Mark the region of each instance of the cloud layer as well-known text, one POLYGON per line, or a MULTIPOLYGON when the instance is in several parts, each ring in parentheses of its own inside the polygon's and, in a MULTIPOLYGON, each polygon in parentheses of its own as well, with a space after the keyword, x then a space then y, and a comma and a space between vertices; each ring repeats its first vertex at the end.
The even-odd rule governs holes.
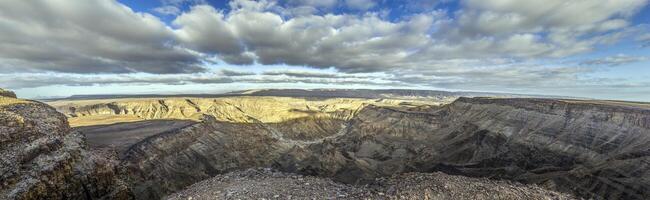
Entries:
POLYGON ((114 1, 83 1, 50 0, 42 2, 34 1, 0 1, 0 43, 0 68, 4 71, 30 71, 37 70, 80 73, 116 73, 137 72, 160 73, 185 73, 202 71, 200 58, 190 51, 174 47, 175 36, 172 30, 156 17, 146 13, 135 13, 129 8, 114 1))
POLYGON ((23 1, 0 1, 0 79, 11 82, 0 86, 21 88, 55 84, 70 85, 144 83, 150 82, 176 84, 184 82, 297 82, 391 84, 417 85, 450 88, 503 88, 514 84, 521 88, 566 85, 585 86, 577 83, 603 79, 583 75, 599 71, 592 66, 612 66, 647 61, 643 56, 612 55, 572 62, 547 62, 590 52, 601 46, 610 45, 632 36, 645 47, 650 40, 646 28, 632 22, 632 17, 647 4, 648 0, 575 0, 520 1, 516 0, 407 1, 395 9, 409 12, 398 17, 388 17, 395 11, 382 6, 383 1, 354 0, 281 0, 231 0, 225 8, 216 8, 201 0, 163 0, 161 6, 147 12, 136 11, 114 0, 97 1, 73 0, 49 0, 41 2, 23 1), (309 71, 265 70, 254 72, 226 70, 215 71, 214 65, 251 66, 283 65, 306 67, 309 71), (439 5, 458 3, 458 10, 447 10, 439 5), (101 74, 124 74, 124 78, 105 76, 101 74), (168 23, 156 16, 172 17, 168 23), (184 74, 158 76, 152 74, 184 74), (368 76, 368 74, 384 74, 380 76, 368 76), (345 9, 351 12, 334 12, 345 9))

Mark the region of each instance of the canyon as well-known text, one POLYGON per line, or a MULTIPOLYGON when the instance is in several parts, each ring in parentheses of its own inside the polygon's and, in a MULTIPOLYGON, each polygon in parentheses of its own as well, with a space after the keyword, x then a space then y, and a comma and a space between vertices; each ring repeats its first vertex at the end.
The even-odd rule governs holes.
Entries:
POLYGON ((350 92, 332 92, 317 96, 295 90, 281 91, 252 91, 242 95, 211 97, 190 96, 63 99, 42 103, 2 96, 0 132, 3 136, 2 194, 11 199, 37 199, 57 194, 49 191, 60 191, 59 197, 75 199, 151 199, 210 196, 233 198, 228 191, 242 191, 226 185, 240 184, 244 188, 255 182, 273 184, 302 179, 302 183, 327 184, 334 190, 345 188, 350 196, 337 197, 335 193, 325 193, 341 199, 369 198, 382 199, 381 195, 413 195, 435 192, 440 198, 511 199, 538 199, 543 197, 557 199, 587 198, 596 199, 649 199, 650 195, 650 109, 649 103, 510 96, 480 97, 444 94, 432 95, 406 91, 377 94, 362 91, 357 98, 350 92), (479 189, 491 186, 498 192, 513 196, 481 196, 479 189), (241 171, 260 167, 274 170, 270 171, 241 171), (405 183, 413 184, 412 190, 396 187, 405 183), (60 166, 47 167, 39 163, 60 166), (440 189, 444 182, 451 184, 440 189))

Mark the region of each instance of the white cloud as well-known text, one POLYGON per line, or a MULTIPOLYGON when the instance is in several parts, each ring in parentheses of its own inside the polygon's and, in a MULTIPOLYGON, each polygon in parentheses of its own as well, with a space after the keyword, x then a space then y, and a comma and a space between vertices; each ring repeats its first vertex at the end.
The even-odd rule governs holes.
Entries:
MULTIPOLYGON (((176 18, 172 23, 180 27, 175 32, 181 42, 191 48, 204 53, 217 53, 225 55, 238 54, 244 51, 244 47, 240 45, 233 26, 224 21, 224 14, 210 6, 206 5, 194 6, 191 11, 187 13, 184 13, 176 18)), ((245 62, 250 64, 251 61, 245 62)))
MULTIPOLYGON (((155 12, 174 16, 173 24, 166 24, 152 14, 136 12, 115 1, 76 1, 48 0, 37 5, 28 1, 0 2, 0 66, 1 74, 50 71, 72 73, 194 73, 180 78, 167 77, 159 78, 141 75, 125 79, 103 81, 108 84, 154 81, 165 83, 213 81, 355 83, 388 83, 438 86, 451 88, 466 87, 504 87, 519 82, 520 87, 572 85, 585 80, 581 75, 591 73, 584 65, 576 66, 548 66, 535 63, 592 51, 599 45, 608 45, 633 34, 630 18, 637 10, 647 4, 647 0, 629 0, 611 1, 591 0, 567 1, 463 0, 457 13, 446 10, 424 11, 390 20, 386 18, 386 11, 366 12, 360 14, 328 13, 339 1, 290 0, 286 1, 264 0, 257 1, 237 0, 229 2, 230 9, 216 9, 202 1, 166 0, 155 12), (314 69, 333 69, 337 72, 272 71, 258 74, 240 74, 236 72, 206 72, 205 63, 216 63, 259 66, 283 64, 314 69), (381 73, 387 76, 356 76, 355 74, 381 73), (181 12, 177 9, 182 6, 191 6, 190 10, 181 12), (208 73, 213 73, 212 78, 204 78, 208 73)), ((347 7, 362 10, 374 8, 378 2, 363 0, 341 0, 347 7)), ((67 74, 55 83, 88 84, 95 78, 89 75, 79 79, 67 74)), ((594 60, 592 64, 609 65, 630 62, 630 58, 619 56, 594 60)), ((411 0, 409 4, 432 9, 442 1, 411 0)), ((650 45, 648 38, 637 33, 637 40, 650 45)), ((3 76, 1 81, 10 80, 29 85, 23 81, 3 76)), ((20 76, 33 83, 51 83, 20 76)), ((624 81, 613 82, 624 86, 624 81)))
POLYGON ((137 72, 164 73, 180 73, 195 72, 204 70, 199 65, 200 59, 192 53, 174 46, 174 34, 167 26, 154 16, 146 13, 135 13, 129 8, 114 1, 84 1, 50 0, 41 2, 25 1, 0 1, 0 48, 0 69, 7 71, 25 71, 40 70, 83 73, 114 73, 137 72))
POLYGON ((195 84, 213 84, 232 83, 236 82, 241 83, 292 83, 347 84, 363 84, 370 85, 399 84, 399 81, 387 79, 385 75, 369 74, 351 74, 333 73, 313 71, 270 71, 259 74, 249 71, 223 69, 219 71, 211 72, 175 75, 161 74, 134 73, 117 76, 105 74, 84 74, 62 73, 26 73, 0 74, 0 80, 3 80, 0 87, 4 88, 19 89, 61 85, 66 86, 118 85, 129 84, 163 84, 172 85, 195 84))
MULTIPOLYGON (((604 43, 628 26, 628 18, 636 11, 647 4, 646 0, 601 1, 597 0, 568 1, 564 0, 538 1, 495 0, 462 0, 463 9, 455 14, 454 18, 442 23, 437 27, 438 31, 436 37, 447 41, 448 45, 463 49, 463 44, 480 43, 486 44, 487 40, 499 47, 503 43, 509 44, 518 35, 535 35, 535 41, 528 40, 531 49, 520 49, 515 53, 509 53, 504 49, 497 49, 503 56, 526 57, 562 57, 591 51, 595 45, 604 43), (542 51, 542 47, 547 49, 542 51)), ((476 51, 474 55, 481 55, 487 52, 476 51)), ((487 56, 494 56, 488 52, 487 56)))
MULTIPOLYGON (((218 10, 208 5, 197 5, 174 20, 172 29, 153 16, 145 13, 137 13, 114 1, 73 3, 51 0, 37 16, 16 11, 29 7, 29 3, 5 3, 4 19, 0 24, 7 45, 0 52, 4 62, 0 68, 17 70, 15 66, 24 66, 31 69, 71 72, 131 72, 171 73, 200 71, 199 62, 214 56, 230 64, 283 64, 321 68, 333 67, 346 72, 392 71, 402 68, 430 68, 436 66, 425 64, 431 60, 460 59, 488 59, 501 58, 534 59, 550 57, 563 57, 589 51, 596 45, 617 41, 628 25, 627 18, 636 10, 648 2, 641 0, 626 0, 604 3, 596 0, 532 2, 524 3, 512 0, 463 0, 461 10, 450 17, 445 11, 435 11, 406 17, 397 21, 388 21, 373 12, 362 15, 336 14, 317 15, 312 11, 306 11, 297 15, 291 10, 279 6, 276 1, 235 0, 230 2, 231 11, 218 10), (36 41, 51 41, 45 44, 32 43, 36 41), (574 18, 572 13, 586 13, 574 18)), ((304 6, 334 6, 336 1, 300 1, 286 2, 291 5, 304 6)), ((202 1, 169 0, 162 3, 169 6, 202 4, 202 1)), ((372 4, 365 1, 347 1, 353 5, 372 4)))
POLYGON ((179 27, 177 32, 187 46, 198 51, 215 53, 226 61, 246 61, 240 63, 252 63, 251 58, 257 58, 257 62, 264 64, 278 64, 303 65, 320 68, 336 67, 344 71, 375 71, 396 66, 396 62, 406 58, 412 49, 417 49, 429 44, 430 40, 427 35, 428 28, 432 22, 431 16, 423 15, 415 16, 408 20, 397 22, 384 21, 375 14, 370 14, 362 16, 346 15, 312 15, 295 17, 286 20, 278 14, 266 11, 259 11, 264 5, 253 4, 245 6, 236 6, 234 10, 226 14, 208 7, 196 7, 189 12, 182 15, 173 23, 179 27))
MULTIPOLYGON (((192 16, 213 15, 214 22, 195 20, 191 22, 178 19, 174 23, 179 26, 178 33, 192 32, 209 34, 182 35, 187 46, 199 51, 214 53, 227 62, 235 64, 249 64, 255 62, 263 64, 284 64, 324 68, 335 67, 340 70, 350 72, 382 71, 414 67, 431 67, 415 61, 458 59, 518 58, 522 59, 560 57, 591 51, 595 45, 616 41, 628 25, 627 19, 633 11, 646 3, 639 0, 627 0, 623 2, 601 4, 596 1, 584 1, 576 2, 554 1, 542 4, 535 3, 527 4, 516 1, 463 1, 463 9, 454 16, 447 16, 443 10, 417 15, 395 22, 385 20, 376 13, 370 13, 360 16, 343 14, 339 15, 332 14, 316 15, 311 11, 287 17, 275 12, 279 9, 275 2, 238 0, 231 3, 232 11, 226 14, 214 9, 195 9, 183 15, 188 18, 192 16), (570 17, 569 13, 588 12, 584 9, 594 9, 598 12, 567 21, 561 19, 570 17), (216 24, 212 30, 193 31, 194 27, 206 27, 210 24, 216 24), (570 5, 567 9, 561 6, 570 5), (560 6, 559 11, 553 10, 560 6)), ((302 1, 292 3, 313 6, 315 2, 302 1)))

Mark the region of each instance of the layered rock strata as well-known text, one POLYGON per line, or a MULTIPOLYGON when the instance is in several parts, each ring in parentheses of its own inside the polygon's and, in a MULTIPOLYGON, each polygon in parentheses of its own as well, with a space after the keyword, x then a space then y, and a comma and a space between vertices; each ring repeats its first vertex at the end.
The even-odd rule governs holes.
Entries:
POLYGON ((291 172, 328 177, 347 183, 366 183, 378 178, 406 172, 428 172, 441 171, 452 174, 513 180, 521 182, 539 184, 551 189, 571 193, 588 198, 623 199, 648 199, 649 178, 650 110, 637 105, 629 106, 611 102, 600 102, 536 99, 461 98, 453 103, 442 107, 427 106, 410 108, 367 105, 354 114, 350 119, 340 123, 340 128, 330 128, 330 134, 314 134, 306 139, 284 131, 275 124, 259 123, 233 123, 208 120, 189 128, 154 137, 134 147, 133 156, 125 161, 137 172, 156 177, 163 189, 154 191, 173 191, 191 183, 180 183, 174 180, 186 179, 197 180, 228 171, 256 166, 268 166, 291 172), (190 163, 194 170, 189 174, 190 163))
POLYGON ((84 137, 70 128, 64 115, 57 112, 54 108, 38 102, 18 99, 12 97, 0 96, 0 199, 90 199, 97 198, 128 199, 132 196, 125 183, 121 182, 117 177, 116 168, 119 162, 103 154, 90 151, 86 148, 84 137))

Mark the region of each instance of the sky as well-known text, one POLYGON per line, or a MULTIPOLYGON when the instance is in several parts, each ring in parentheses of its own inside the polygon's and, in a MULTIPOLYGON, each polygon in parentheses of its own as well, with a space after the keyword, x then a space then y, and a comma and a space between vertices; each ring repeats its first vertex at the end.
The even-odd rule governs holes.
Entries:
POLYGON ((12 89, 22 98, 62 97, 80 94, 182 94, 219 93, 237 90, 272 88, 420 89, 462 91, 475 91, 554 95, 650 102, 650 0, 322 0, 244 0, 220 1, 198 0, 40 0, 36 1, 0 1, 0 88, 12 89))

